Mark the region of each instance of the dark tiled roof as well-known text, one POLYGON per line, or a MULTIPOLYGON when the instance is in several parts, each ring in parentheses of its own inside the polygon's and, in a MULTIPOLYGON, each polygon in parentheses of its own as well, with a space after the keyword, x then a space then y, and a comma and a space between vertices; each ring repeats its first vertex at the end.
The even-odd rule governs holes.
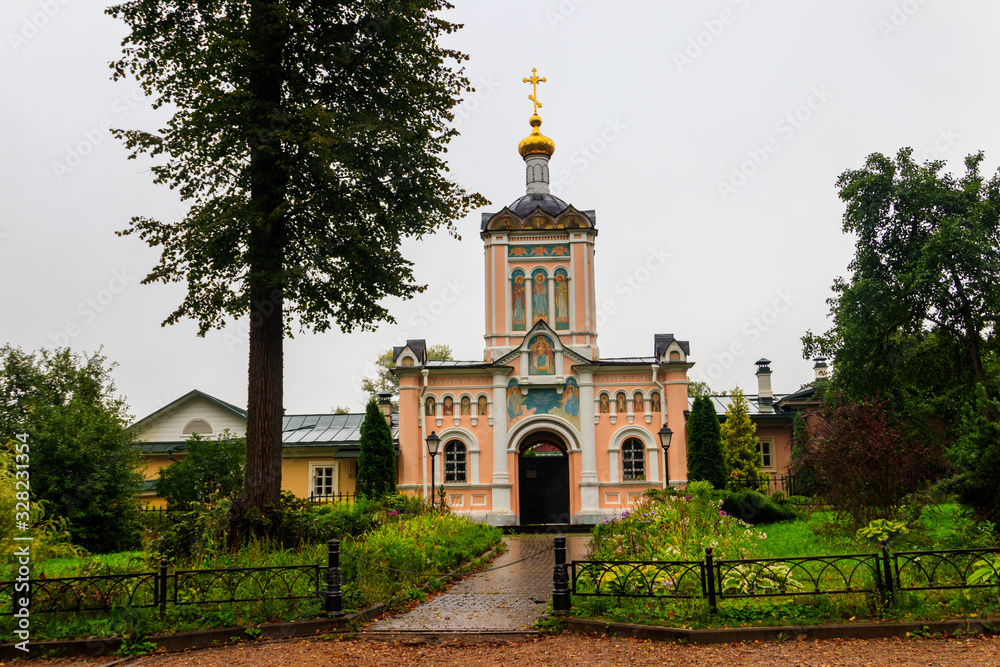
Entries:
MULTIPOLYGON (((654 334, 654 355, 657 359, 661 359, 666 350, 675 339, 674 334, 654 334)), ((686 356, 690 356, 690 346, 689 341, 683 341, 677 340, 678 344, 684 352, 686 356)))
POLYGON ((510 210, 522 219, 531 213, 538 207, 544 212, 554 216, 564 211, 570 205, 554 195, 541 193, 525 194, 507 207, 510 210))
POLYGON ((605 358, 597 360, 596 364, 603 365, 607 365, 611 366, 616 365, 633 365, 640 364, 647 365, 660 363, 657 357, 622 357, 620 358, 605 358))
POLYGON ((473 369, 482 368, 487 368, 491 367, 491 364, 479 361, 466 361, 444 360, 428 360, 425 364, 427 368, 469 368, 473 369))
MULTIPOLYGON (((749 411, 750 417, 759 416, 779 416, 789 418, 795 416, 792 413, 776 411, 774 405, 762 403, 757 395, 745 395, 750 407, 749 411)), ((721 417, 725 415, 726 410, 732 402, 732 396, 708 396, 712 401, 714 407, 717 415, 721 417)), ((775 394, 773 400, 775 404, 786 395, 775 394)), ((692 408, 695 397, 688 397, 689 406, 688 409, 692 408)))
MULTIPOLYGON (((343 446, 356 445, 360 439, 360 428, 365 416, 364 412, 354 414, 337 414, 287 415, 283 417, 282 442, 284 447, 319 446, 343 446)), ((391 431, 394 441, 398 440, 398 416, 394 414, 391 431)))

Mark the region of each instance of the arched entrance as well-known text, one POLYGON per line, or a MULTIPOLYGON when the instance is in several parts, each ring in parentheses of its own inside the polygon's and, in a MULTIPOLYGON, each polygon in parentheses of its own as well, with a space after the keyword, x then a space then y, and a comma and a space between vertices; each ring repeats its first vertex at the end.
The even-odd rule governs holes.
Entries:
POLYGON ((570 501, 569 462, 566 446, 562 438, 551 432, 539 431, 525 438, 519 447, 518 472, 519 524, 524 525, 549 524, 568 524, 570 520, 570 501))

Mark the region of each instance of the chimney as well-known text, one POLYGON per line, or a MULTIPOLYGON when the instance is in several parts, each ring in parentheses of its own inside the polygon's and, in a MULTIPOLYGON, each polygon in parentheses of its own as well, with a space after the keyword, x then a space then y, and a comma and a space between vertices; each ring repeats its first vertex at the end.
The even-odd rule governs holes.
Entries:
POLYGON ((826 357, 819 356, 814 359, 815 363, 814 365, 815 381, 828 380, 828 366, 826 362, 826 357))
POLYGON ((759 402, 763 405, 771 405, 773 402, 773 392, 771 386, 771 370, 768 365, 772 362, 764 357, 754 363, 757 367, 756 375, 758 380, 758 394, 759 402))
POLYGON ((392 392, 378 392, 378 405, 388 424, 391 426, 392 405, 391 400, 392 396, 392 392))

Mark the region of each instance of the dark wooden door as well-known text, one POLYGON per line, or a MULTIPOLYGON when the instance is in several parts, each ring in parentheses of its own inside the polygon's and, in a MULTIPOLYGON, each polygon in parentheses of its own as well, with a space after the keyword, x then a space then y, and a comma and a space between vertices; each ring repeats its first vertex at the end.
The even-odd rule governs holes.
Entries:
POLYGON ((561 453, 557 455, 519 457, 519 504, 521 525, 552 524, 568 524, 570 519, 569 499, 570 501, 568 457, 561 453))

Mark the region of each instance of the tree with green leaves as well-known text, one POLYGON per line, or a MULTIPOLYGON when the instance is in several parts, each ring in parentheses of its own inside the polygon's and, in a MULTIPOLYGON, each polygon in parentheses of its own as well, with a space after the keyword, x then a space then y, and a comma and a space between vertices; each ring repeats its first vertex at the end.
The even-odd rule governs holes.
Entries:
POLYGON ((688 396, 691 397, 717 395, 706 382, 693 380, 688 380, 688 396))
POLYGON ((379 407, 377 401, 373 399, 367 404, 365 417, 361 425, 359 445, 360 451, 357 466, 357 493, 365 497, 375 499, 394 493, 396 489, 396 457, 390 427, 379 407))
POLYGON ((135 548, 140 542, 139 494, 142 477, 138 470, 140 460, 134 432, 128 428, 131 418, 124 400, 116 395, 110 373, 114 366, 99 352, 89 356, 77 354, 68 349, 44 350, 31 354, 6 344, 0 350, 0 443, 15 440, 25 445, 23 451, 30 461, 30 488, 33 501, 43 501, 50 519, 64 518, 74 543, 91 552, 103 553, 135 548))
POLYGON ((759 477, 761 463, 756 434, 756 426, 749 416, 749 403, 741 389, 737 386, 733 390, 730 403, 725 412, 725 420, 721 426, 721 442, 730 485, 735 489, 744 488, 746 484, 756 484, 759 477))
POLYGON ((723 489, 726 484, 727 473, 722 451, 720 425, 712 400, 707 396, 698 396, 694 401, 688 420, 688 440, 687 445, 688 481, 708 481, 717 489, 723 489))
POLYGON ((164 323, 195 319, 200 336, 232 319, 250 318, 246 478, 247 504, 262 511, 278 503, 281 484, 281 430, 283 403, 283 339, 295 326, 322 333, 334 323, 344 331, 371 330, 381 321, 392 321, 386 297, 408 298, 422 290, 400 248, 404 239, 446 227, 457 236, 452 222, 486 201, 449 180, 442 156, 454 135, 452 109, 470 86, 459 65, 467 56, 438 43, 460 27, 440 15, 452 6, 445 0, 235 0, 228 1, 128 0, 106 10, 127 25, 122 58, 112 64, 114 80, 135 77, 155 106, 172 109, 172 116, 160 131, 116 130, 134 157, 149 155, 154 180, 176 190, 190 209, 180 220, 165 222, 139 216, 125 231, 162 250, 161 261, 142 282, 186 282, 186 296, 164 323))
MULTIPOLYGON (((879 399, 892 419, 904 425, 907 439, 956 443, 950 456, 966 475, 977 475, 976 469, 992 459, 988 452, 990 437, 980 438, 975 433, 988 433, 1000 419, 997 408, 1000 388, 987 368, 996 364, 1000 345, 996 334, 1000 303, 1000 172, 989 179, 980 173, 983 153, 967 156, 964 176, 942 173, 943 161, 913 162, 911 149, 902 149, 894 160, 877 153, 869 156, 863 168, 843 172, 837 184, 846 207, 843 220, 844 231, 858 236, 849 279, 837 278, 830 303, 833 327, 822 336, 808 332, 803 338, 805 357, 832 356, 835 364, 830 387, 848 401, 879 399)), ((966 499, 976 503, 982 491, 966 499)), ((986 491, 1000 496, 1000 486, 986 491)))
POLYGON ((817 473, 808 462, 807 455, 810 450, 811 435, 808 426, 805 413, 797 411, 792 425, 791 458, 789 469, 793 477, 793 488, 787 490, 790 495, 813 496, 821 491, 818 482, 817 473))
POLYGON ((245 439, 236 436, 227 429, 213 439, 194 434, 187 440, 184 457, 177 462, 160 470, 157 485, 157 493, 166 500, 171 508, 184 508, 193 502, 210 503, 223 498, 233 499, 242 493, 244 481, 245 439))
MULTIPOLYGON (((379 355, 375 362, 375 374, 362 379, 361 384, 362 390, 368 395, 369 399, 377 400, 379 392, 390 392, 393 396, 392 402, 394 411, 398 411, 398 396, 399 378, 392 372, 393 362, 393 352, 391 348, 385 352, 379 355)), ((438 361, 448 361, 453 360, 453 354, 450 346, 445 344, 429 346, 426 351, 427 360, 438 361)))

